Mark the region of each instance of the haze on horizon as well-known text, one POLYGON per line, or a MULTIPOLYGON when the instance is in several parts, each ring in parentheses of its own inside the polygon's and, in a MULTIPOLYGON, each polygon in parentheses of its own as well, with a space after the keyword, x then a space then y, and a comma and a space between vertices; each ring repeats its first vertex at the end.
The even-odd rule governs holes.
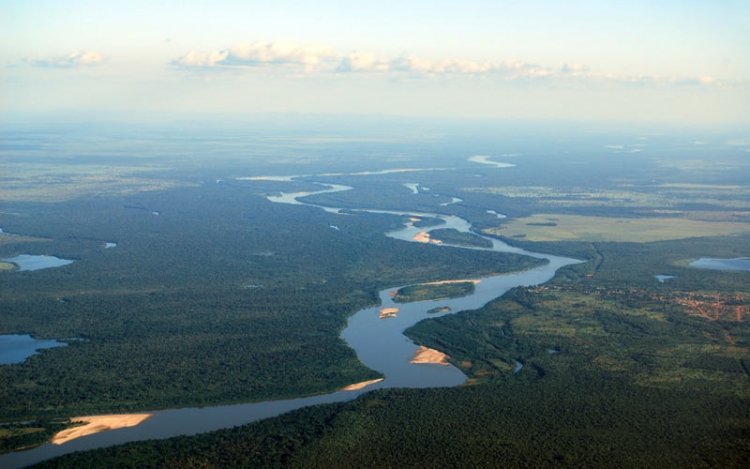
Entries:
POLYGON ((375 114, 407 116, 579 121, 621 121, 745 125, 750 123, 750 2, 735 0, 711 2, 688 0, 609 2, 589 0, 558 2, 550 0, 513 1, 309 2, 281 1, 270 3, 231 1, 102 2, 31 0, 4 4, 0 24, 0 112, 6 116, 26 112, 89 111, 148 115, 158 113, 230 113, 375 114))

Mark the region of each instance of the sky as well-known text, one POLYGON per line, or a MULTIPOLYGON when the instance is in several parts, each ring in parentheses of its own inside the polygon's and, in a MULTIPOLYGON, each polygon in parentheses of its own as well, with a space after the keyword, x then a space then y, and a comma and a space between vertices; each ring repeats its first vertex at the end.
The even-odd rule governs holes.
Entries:
POLYGON ((582 0, 348 1, 154 1, 0 0, 0 113, 77 111, 153 113, 229 113, 245 115, 272 113, 382 115, 533 120, 659 122, 750 125, 750 0, 634 0, 624 1, 582 0))

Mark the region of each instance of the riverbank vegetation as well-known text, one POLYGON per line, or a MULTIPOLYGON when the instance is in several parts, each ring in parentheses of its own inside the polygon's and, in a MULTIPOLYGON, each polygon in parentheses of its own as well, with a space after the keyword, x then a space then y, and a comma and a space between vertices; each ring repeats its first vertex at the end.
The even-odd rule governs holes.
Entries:
POLYGON ((82 422, 73 422, 67 419, 51 419, 11 424, 6 424, 0 425, 0 454, 7 453, 13 451, 20 451, 29 449, 47 442, 57 433, 66 429, 82 425, 82 422))
POLYGON ((492 244, 490 240, 471 233, 466 233, 453 229, 436 229, 431 231, 430 232, 430 239, 438 241, 442 243, 467 247, 484 248, 491 248, 492 244))
POLYGON ((277 181, 239 181, 232 184, 213 184, 126 196, 84 198, 56 204, 6 203, 8 210, 1 219, 6 232, 51 239, 47 242, 10 242, 0 245, 0 257, 23 253, 52 255, 77 260, 73 265, 30 272, 4 272, 0 311, 0 333, 30 333, 39 338, 74 338, 67 347, 42 351, 21 364, 0 366, 0 419, 9 420, 119 412, 178 406, 191 406, 270 399, 332 391, 346 385, 380 377, 362 365, 338 335, 349 315, 378 301, 378 290, 393 286, 514 271, 536 265, 539 261, 516 255, 470 252, 392 240, 381 234, 402 225, 401 216, 359 214, 337 215, 314 208, 271 203, 257 194, 274 191, 284 184, 277 181), (105 249, 104 241, 117 241, 117 247, 105 249))
POLYGON ((436 283, 412 285, 400 288, 393 297, 393 301, 397 303, 406 303, 443 299, 456 298, 468 295, 475 291, 475 282, 443 282, 436 283))

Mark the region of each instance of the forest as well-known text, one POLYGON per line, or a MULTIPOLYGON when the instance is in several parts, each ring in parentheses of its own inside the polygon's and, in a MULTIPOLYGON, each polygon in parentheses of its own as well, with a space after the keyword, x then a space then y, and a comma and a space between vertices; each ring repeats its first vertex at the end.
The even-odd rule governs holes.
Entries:
POLYGON ((746 154, 720 147, 723 165, 713 165, 717 147, 696 147, 673 136, 649 136, 650 152, 614 156, 601 146, 625 137, 620 133, 575 140, 563 135, 530 143, 520 135, 470 130, 456 139, 421 135, 403 122, 400 129, 420 136, 322 144, 315 132, 292 138, 263 129, 245 139, 245 130, 195 139, 177 131, 153 134, 141 127, 132 154, 121 150, 128 137, 101 138, 95 152, 80 132, 69 145, 56 143, 12 164, 20 165, 0 208, 0 258, 24 254, 52 255, 76 261, 67 266, 30 272, 0 270, 0 333, 66 340, 69 346, 44 350, 19 365, 0 365, 0 451, 36 446, 79 415, 257 401, 331 392, 350 384, 382 377, 362 364, 340 336, 350 314, 377 303, 379 290, 400 288, 407 295, 450 297, 470 291, 474 284, 456 283, 419 289, 426 283, 537 268, 543 261, 524 256, 400 241, 383 235, 408 223, 432 231, 430 238, 473 248, 487 246, 489 233, 515 247, 587 261, 561 270, 544 286, 516 288, 482 308, 422 321, 406 331, 410 341, 444 352, 469 380, 456 388, 375 390, 350 402, 306 408, 263 421, 201 435, 135 443, 69 455, 42 463, 39 467, 473 467, 747 467, 750 463, 750 295, 748 273, 696 269, 688 264, 697 257, 746 258, 750 247, 746 154), (740 234, 698 237, 675 228, 672 238, 650 242, 580 241, 530 241, 520 236, 502 237, 504 223, 539 214, 610 217, 625 221, 648 218, 734 223, 740 234), (309 206, 273 204, 265 196, 321 190, 323 183, 351 185, 353 190, 309 196, 304 201, 344 208, 339 215, 309 206), (439 227, 441 219, 362 212, 361 208, 454 215, 470 221, 472 234, 439 227), (516 164, 502 169, 470 162, 466 148, 516 164), (301 175, 287 181, 263 175, 301 175))
MULTIPOLYGON (((136 443, 66 456, 37 467, 255 467, 259 468, 450 467, 713 467, 742 468, 750 464, 750 352, 749 321, 710 321, 692 314, 682 305, 658 300, 654 295, 688 287, 701 280, 709 288, 731 289, 750 299, 746 273, 711 271, 679 267, 679 261, 699 249, 713 255, 735 252, 747 246, 747 237, 640 244, 609 244, 598 247, 600 262, 567 267, 548 287, 519 287, 479 310, 423 321, 406 332, 416 342, 444 351, 471 379, 463 386, 444 389, 389 389, 365 394, 352 402, 304 409, 249 425, 193 437, 136 443), (669 267, 680 282, 662 284, 645 272, 669 267), (513 373, 515 361, 523 363, 521 371, 513 373)), ((750 318, 750 302, 745 302, 746 313, 750 318)))
POLYGON ((412 285, 403 287, 397 290, 393 298, 394 302, 399 303, 408 303, 418 301, 422 301, 449 298, 455 298, 471 294, 475 289, 474 282, 451 282, 447 283, 427 284, 412 285))
POLYGON ((0 246, 3 256, 21 253, 56 255, 78 261, 65 267, 28 272, 5 273, 0 310, 1 333, 29 333, 38 338, 76 338, 65 347, 43 351, 20 365, 0 366, 0 419, 9 420, 250 401, 325 392, 379 376, 361 365, 339 336, 347 317, 363 307, 378 303, 377 291, 391 286, 515 271, 539 262, 522 256, 477 252, 461 253, 436 246, 399 242, 381 234, 402 225, 400 217, 359 213, 342 216, 311 208, 272 204, 257 194, 263 187, 225 184, 117 198, 86 198, 59 204, 21 203, 14 206, 26 216, 4 216, 4 231, 49 239, 44 242, 7 243, 0 246), (104 249, 104 241, 118 242, 116 248, 104 249))

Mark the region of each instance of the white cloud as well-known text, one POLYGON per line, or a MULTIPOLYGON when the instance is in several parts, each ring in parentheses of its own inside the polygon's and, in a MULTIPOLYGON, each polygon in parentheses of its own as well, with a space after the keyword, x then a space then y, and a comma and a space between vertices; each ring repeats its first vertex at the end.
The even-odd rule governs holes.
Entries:
POLYGON ((343 72, 395 72, 408 73, 414 75, 479 75, 492 74, 501 75, 508 79, 545 77, 552 74, 552 70, 533 64, 528 64, 512 61, 506 61, 498 63, 480 62, 464 60, 432 60, 406 55, 393 59, 379 58, 370 53, 362 52, 355 52, 342 59, 336 71, 343 72))
POLYGON ((299 66, 310 72, 322 63, 335 58, 336 55, 334 49, 328 46, 312 44, 303 45, 279 42, 273 43, 259 42, 248 44, 236 45, 224 50, 212 52, 203 52, 191 51, 187 54, 170 62, 174 65, 184 67, 197 67, 201 68, 220 67, 254 67, 276 65, 299 66))
POLYGON ((337 70, 343 72, 383 72, 391 70, 391 62, 387 59, 378 58, 371 53, 361 52, 354 52, 343 58, 337 70))
POLYGON ((173 65, 188 67, 212 67, 221 63, 228 56, 228 51, 212 52, 202 52, 190 51, 185 55, 172 61, 173 65))
POLYGON ((481 74, 493 71, 494 67, 492 64, 460 60, 445 60, 435 61, 409 56, 404 56, 393 61, 393 69, 413 73, 436 74, 481 74))
POLYGON ((352 52, 335 63, 337 54, 332 47, 318 44, 298 44, 282 42, 255 42, 250 44, 236 45, 220 51, 206 52, 192 51, 170 63, 181 68, 219 69, 223 68, 248 69, 262 67, 281 66, 307 72, 372 73, 407 74, 414 77, 427 76, 437 77, 444 76, 491 76, 504 81, 529 81, 542 79, 584 84, 628 84, 642 86, 726 86, 723 82, 708 76, 686 77, 672 76, 622 75, 592 71, 584 64, 568 62, 557 68, 512 60, 485 62, 453 59, 435 60, 408 55, 393 58, 378 56, 368 52, 352 52))
POLYGON ((48 59, 26 59, 24 60, 34 66, 52 68, 70 68, 83 67, 97 65, 103 62, 105 58, 103 55, 95 51, 87 51, 83 52, 78 52, 63 56, 47 58, 48 59))
POLYGON ((669 86, 711 86, 722 87, 731 86, 731 83, 723 82, 713 77, 707 76, 687 77, 681 76, 641 75, 631 75, 605 74, 585 71, 566 74, 569 76, 574 76, 578 81, 582 81, 596 83, 613 83, 628 84, 642 86, 654 86, 658 87, 669 86))
POLYGON ((561 70, 562 73, 569 74, 577 75, 585 73, 589 71, 588 67, 582 64, 574 63, 568 63, 570 62, 564 64, 561 70))

